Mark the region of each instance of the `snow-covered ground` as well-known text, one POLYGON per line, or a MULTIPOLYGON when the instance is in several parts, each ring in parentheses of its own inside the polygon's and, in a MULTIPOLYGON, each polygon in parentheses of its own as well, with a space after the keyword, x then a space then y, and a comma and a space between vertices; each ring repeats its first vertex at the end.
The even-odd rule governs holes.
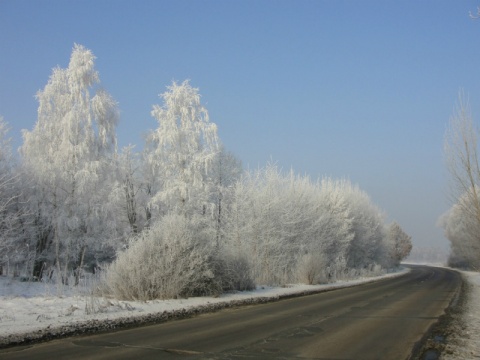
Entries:
MULTIPOLYGON (((12 342, 17 343, 37 339, 44 339, 98 329, 112 329, 119 326, 132 325, 147 321, 159 321, 174 317, 179 318, 203 312, 213 311, 230 306, 271 301, 279 298, 314 292, 326 291, 338 288, 353 286, 386 278, 400 276, 406 273, 408 268, 401 271, 376 277, 341 282, 325 285, 291 285, 287 287, 273 287, 259 286, 255 291, 228 293, 216 298, 210 297, 198 297, 186 299, 159 300, 143 302, 109 300, 91 296, 87 286, 73 287, 59 287, 53 284, 23 282, 0 276, 0 347, 12 342)), ((464 305, 463 313, 454 321, 452 330, 441 358, 451 360, 480 358, 480 272, 462 272, 470 285, 467 301, 464 305)))
POLYGON ((326 285, 294 285, 279 288, 260 286, 254 291, 230 293, 217 297, 199 297, 184 299, 160 300, 142 302, 110 300, 89 295, 88 286, 73 288, 58 287, 53 284, 23 282, 0 276, 0 346, 10 343, 17 343, 37 339, 44 339, 98 329, 111 329, 121 326, 138 324, 140 322, 148 322, 159 321, 174 317, 179 318, 203 312, 214 311, 218 309, 238 305, 271 301, 279 298, 314 292, 319 292, 371 282, 390 277, 402 276, 409 269, 402 269, 401 271, 380 276, 340 282, 326 285))
POLYGON ((453 359, 457 360, 472 359, 476 359, 480 358, 480 273, 476 272, 467 272, 463 271, 462 273, 470 285, 466 302, 462 313, 459 318, 455 319, 448 340, 446 347, 442 354, 442 359, 453 359))

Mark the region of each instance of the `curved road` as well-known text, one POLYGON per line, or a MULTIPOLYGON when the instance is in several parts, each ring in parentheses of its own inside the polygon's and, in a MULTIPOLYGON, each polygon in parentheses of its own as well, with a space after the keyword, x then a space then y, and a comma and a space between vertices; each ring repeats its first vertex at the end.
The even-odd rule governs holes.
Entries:
POLYGON ((359 286, 265 304, 226 310, 193 318, 110 333, 63 339, 37 345, 0 350, 0 359, 173 359, 177 358, 208 359, 408 359, 414 347, 431 325, 435 323, 460 289, 461 277, 458 273, 447 269, 411 265, 411 272, 404 276, 359 286))

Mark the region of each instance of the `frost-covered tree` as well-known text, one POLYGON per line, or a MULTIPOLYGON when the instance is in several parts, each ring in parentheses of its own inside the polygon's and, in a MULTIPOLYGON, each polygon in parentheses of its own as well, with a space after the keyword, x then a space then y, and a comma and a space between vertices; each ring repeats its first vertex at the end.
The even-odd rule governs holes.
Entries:
POLYGON ((9 126, 0 115, 0 254, 2 254, 0 258, 0 274, 3 274, 3 266, 9 263, 9 259, 16 250, 18 245, 18 240, 15 236, 15 225, 17 216, 16 212, 12 212, 12 207, 18 196, 15 190, 15 184, 17 180, 12 171, 12 165, 11 140, 8 136, 9 126))
POLYGON ((461 197, 469 196, 468 204, 459 204, 466 206, 464 212, 471 212, 473 217, 477 218, 480 224, 480 195, 477 188, 480 184, 480 168, 478 156, 478 129, 474 123, 469 105, 462 94, 461 95, 454 115, 450 119, 450 125, 445 136, 444 150, 447 166, 451 176, 451 181, 452 199, 455 204, 461 197))
POLYGON ((474 249, 480 249, 480 202, 480 169, 478 151, 478 129, 474 122, 468 102, 461 93, 454 115, 450 118, 450 124, 445 137, 445 156, 448 169, 450 173, 451 187, 451 198, 453 205, 447 219, 443 220, 445 232, 452 245, 452 264, 459 264, 463 267, 469 267, 478 268, 480 261, 480 251, 474 249), (457 219, 457 224, 451 221, 457 219))
POLYGON ((211 202, 215 205, 214 217, 216 225, 217 235, 217 240, 218 242, 223 235, 224 229, 224 215, 225 209, 231 205, 232 192, 235 184, 240 178, 243 171, 241 161, 232 153, 226 150, 222 144, 219 150, 215 157, 208 174, 209 182, 212 184, 211 189, 211 202))
POLYGON ((388 226, 387 231, 387 240, 389 248, 390 256, 392 261, 392 265, 396 266, 400 264, 401 261, 408 257, 411 251, 412 247, 411 236, 404 232, 403 230, 397 222, 393 222, 388 226))
POLYGON ((477 220, 474 212, 465 210, 472 207, 472 194, 464 194, 449 210, 441 219, 441 224, 445 231, 445 235, 450 242, 450 253, 448 263, 451 266, 462 268, 480 270, 480 244, 478 240, 480 229, 480 225, 477 220))
POLYGON ((354 236, 348 247, 347 254, 347 260, 349 268, 360 269, 364 269, 378 263, 382 263, 382 260, 386 255, 387 248, 386 241, 384 215, 380 209, 373 203, 367 193, 354 186, 348 182, 345 182, 342 189, 350 210, 352 225, 352 229, 354 236))
POLYGON ((342 271, 346 268, 347 252, 355 235, 353 229, 352 211, 344 190, 351 187, 351 183, 341 180, 336 180, 329 178, 323 178, 317 186, 318 216, 318 220, 316 224, 317 239, 316 243, 320 246, 325 255, 328 264, 337 264, 336 269, 330 275, 335 277, 336 270, 342 271))
POLYGON ((31 216, 26 205, 26 197, 27 179, 21 174, 21 170, 13 156, 11 148, 11 141, 8 135, 9 128, 7 124, 0 115, 0 275, 4 272, 16 274, 23 273, 28 273, 32 266, 35 252, 31 242, 31 216))
POLYGON ((45 88, 37 93, 37 99, 39 104, 37 121, 32 131, 23 131, 24 142, 21 149, 25 167, 35 183, 37 197, 42 218, 48 217, 51 228, 57 270, 62 269, 64 279, 69 268, 81 269, 87 255, 91 256, 104 250, 103 238, 109 238, 108 221, 104 209, 104 203, 108 194, 107 183, 112 172, 109 159, 116 149, 116 136, 115 131, 118 120, 117 104, 109 94, 99 86, 100 82, 98 73, 94 66, 95 58, 91 51, 80 45, 74 45, 67 69, 55 68, 45 88))
POLYGON ((212 184, 209 180, 208 174, 217 154, 219 145, 216 125, 210 122, 207 110, 200 102, 200 95, 197 89, 192 87, 187 80, 180 84, 173 82, 166 92, 160 95, 163 100, 163 105, 154 105, 152 115, 158 122, 158 128, 151 132, 147 139, 145 162, 148 173, 146 186, 152 197, 151 203, 152 207, 161 214, 170 211, 185 215, 202 214, 213 207, 210 200, 212 184))
POLYGON ((411 252, 406 260, 408 263, 431 264, 445 266, 447 263, 447 261, 449 250, 445 248, 432 245, 434 246, 413 246, 411 252))
POLYGON ((313 240, 312 236, 316 213, 309 181, 298 177, 291 173, 286 176, 281 173, 275 164, 269 164, 263 169, 246 172, 241 180, 236 184, 233 194, 232 204, 227 213, 227 224, 226 238, 228 245, 234 248, 237 253, 245 254, 250 259, 252 275, 257 283, 280 284, 292 281, 295 271, 296 264, 300 256, 305 253, 313 240))
POLYGON ((272 163, 263 169, 245 173, 241 180, 236 183, 232 196, 231 205, 227 208, 225 238, 227 245, 249 258, 251 275, 257 283, 280 284, 299 280, 309 282, 334 281, 338 277, 353 276, 359 272, 368 272, 375 267, 389 263, 383 214, 371 201, 368 195, 346 180, 323 179, 313 183, 308 177, 295 175, 292 171, 285 175, 272 163))
POLYGON ((110 196, 110 201, 113 207, 117 222, 117 229, 125 240, 131 234, 135 235, 141 232, 146 224, 144 209, 146 205, 145 197, 142 191, 142 181, 140 175, 140 171, 141 163, 139 154, 134 152, 134 146, 131 145, 124 148, 117 158, 117 175, 112 188, 112 192, 110 196))
POLYGON ((307 212, 293 211, 295 205, 290 206, 292 199, 288 199, 288 180, 282 175, 274 164, 269 164, 266 168, 245 173, 243 177, 236 185, 233 194, 232 205, 227 210, 226 219, 228 223, 226 233, 226 240, 229 246, 235 249, 235 252, 249 257, 251 265, 252 277, 259 283, 279 284, 287 282, 292 276, 293 269, 299 250, 300 241, 298 237, 304 235, 303 231, 291 231, 302 219, 297 218, 300 214, 309 216, 307 212))

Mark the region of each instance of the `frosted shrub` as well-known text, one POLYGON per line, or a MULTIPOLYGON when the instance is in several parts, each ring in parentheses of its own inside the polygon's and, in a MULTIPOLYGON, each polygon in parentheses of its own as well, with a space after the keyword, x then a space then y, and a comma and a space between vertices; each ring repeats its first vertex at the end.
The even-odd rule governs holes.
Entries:
POLYGON ((371 276, 379 276, 385 274, 386 271, 385 270, 382 266, 378 264, 374 264, 372 267, 371 274, 371 276))
POLYGON ((247 256, 242 254, 235 254, 225 254, 222 256, 224 265, 222 273, 223 285, 223 289, 227 291, 237 290, 242 291, 252 290, 256 287, 251 274, 251 266, 247 259, 247 256))
POLYGON ((127 250, 119 254, 117 258, 108 269, 105 278, 105 285, 109 294, 120 300, 146 300, 208 295, 217 295, 221 293, 223 288, 221 273, 224 267, 223 262, 218 257, 218 253, 212 240, 214 238, 207 228, 199 222, 188 220, 183 216, 175 215, 168 215, 148 229, 144 231, 130 246, 127 250))
POLYGON ((357 269, 352 269, 351 272, 350 277, 355 278, 359 278, 357 277, 364 278, 369 277, 380 276, 386 273, 386 270, 379 264, 374 263, 365 268, 357 269))
POLYGON ((329 266, 328 271, 328 275, 330 282, 334 282, 338 280, 344 280, 348 277, 347 274, 348 270, 347 265, 347 260, 343 257, 339 257, 329 266))
POLYGON ((324 257, 320 254, 307 254, 302 256, 298 262, 297 269, 298 276, 298 280, 302 283, 310 285, 317 284, 323 284, 328 282, 328 278, 325 272, 326 266, 326 262, 324 257))

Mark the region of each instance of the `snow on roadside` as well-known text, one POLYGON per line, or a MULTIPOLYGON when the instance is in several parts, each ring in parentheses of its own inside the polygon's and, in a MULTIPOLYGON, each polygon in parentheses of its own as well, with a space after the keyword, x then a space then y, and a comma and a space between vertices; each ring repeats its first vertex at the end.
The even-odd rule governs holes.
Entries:
POLYGON ((49 284, 12 281, 12 279, 0 276, 0 347, 12 343, 19 344, 33 340, 46 339, 79 333, 110 329, 137 324, 141 322, 158 322, 173 318, 180 318, 233 306, 271 301, 281 298, 298 295, 325 291, 352 286, 404 275, 410 269, 403 268, 398 272, 372 277, 348 281, 340 281, 334 284, 320 285, 290 285, 286 287, 272 287, 260 286, 254 291, 229 293, 216 297, 196 297, 185 299, 159 300, 142 302, 138 301, 118 301, 90 296, 84 288, 61 289, 49 284))
POLYGON ((476 272, 461 271, 462 275, 467 281, 470 287, 467 294, 467 300, 462 313, 461 318, 454 320, 453 329, 441 358, 451 360, 469 359, 480 358, 480 273, 476 272))

